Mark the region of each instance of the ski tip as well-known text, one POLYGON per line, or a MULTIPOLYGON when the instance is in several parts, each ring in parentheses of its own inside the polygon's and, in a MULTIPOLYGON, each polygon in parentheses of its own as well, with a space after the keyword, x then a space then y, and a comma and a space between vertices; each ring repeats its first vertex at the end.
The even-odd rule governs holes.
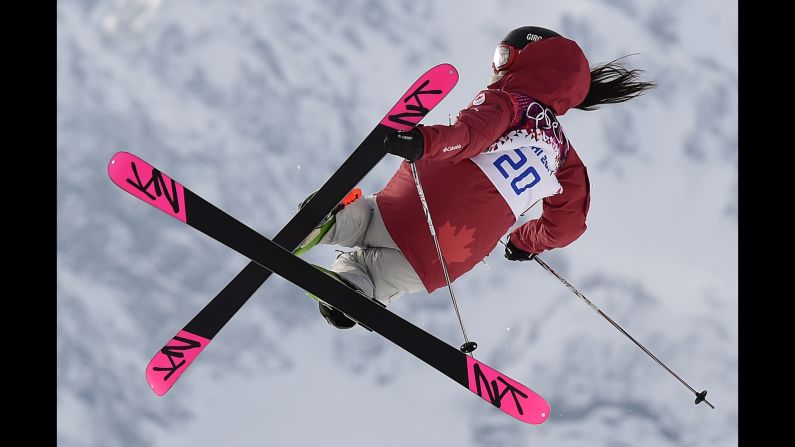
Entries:
POLYGON ((146 379, 153 392, 159 396, 166 394, 188 367, 208 344, 211 340, 189 332, 182 330, 167 343, 152 359, 146 367, 146 379))
POLYGON ((132 154, 125 151, 119 151, 114 154, 109 161, 107 170, 109 178, 116 183, 116 179, 120 170, 119 168, 132 154))
POLYGON ((529 423, 539 424, 544 423, 548 419, 551 412, 551 408, 549 404, 544 400, 545 407, 541 409, 539 413, 539 417, 538 422, 531 422, 529 423))
POLYGON ((448 75, 457 82, 459 77, 459 73, 455 66, 451 64, 447 63, 443 63, 434 67, 429 71, 438 72, 443 72, 446 70, 448 75))
POLYGON ((545 399, 524 385, 505 375, 470 356, 467 356, 468 388, 480 397, 506 413, 523 422, 531 424, 542 424, 550 417, 550 405, 545 399))
POLYGON ((411 129, 415 126, 432 110, 442 101, 458 82, 459 75, 457 70, 452 64, 444 63, 435 66, 420 76, 382 120, 380 124, 399 131, 406 131, 411 129))
POLYGON ((108 164, 107 170, 109 178, 118 186, 127 191, 126 181, 131 164, 135 164, 139 165, 148 164, 135 155, 125 151, 117 151, 111 158, 108 164))
POLYGON ((118 151, 110 160, 108 166, 108 174, 112 181, 123 190, 183 222, 187 222, 187 215, 185 209, 185 189, 182 185, 161 172, 142 159, 126 151, 118 151))
POLYGON ((150 387, 157 396, 162 396, 166 394, 173 384, 173 382, 165 382, 161 383, 150 373, 151 369, 151 362, 147 367, 147 371, 146 375, 147 381, 150 387))

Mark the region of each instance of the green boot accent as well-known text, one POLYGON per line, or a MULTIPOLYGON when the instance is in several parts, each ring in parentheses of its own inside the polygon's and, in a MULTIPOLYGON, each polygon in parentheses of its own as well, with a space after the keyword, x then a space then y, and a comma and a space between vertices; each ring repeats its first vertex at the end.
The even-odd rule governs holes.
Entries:
MULTIPOLYGON (((298 246, 293 253, 298 256, 302 255, 318 244, 320 241, 336 223, 336 214, 346 206, 358 200, 362 195, 362 191, 358 188, 354 188, 315 228, 298 246)), ((305 206, 315 195, 318 192, 316 191, 311 194, 298 206, 299 210, 305 206)))
POLYGON ((308 251, 319 243, 320 241, 336 223, 336 215, 331 215, 329 219, 316 228, 305 238, 294 252, 295 255, 300 256, 308 251))

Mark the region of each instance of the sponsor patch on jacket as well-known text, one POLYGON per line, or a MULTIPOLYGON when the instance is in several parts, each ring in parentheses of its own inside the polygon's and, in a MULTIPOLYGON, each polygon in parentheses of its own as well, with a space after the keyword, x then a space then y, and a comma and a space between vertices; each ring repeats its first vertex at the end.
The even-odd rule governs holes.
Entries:
POLYGON ((472 105, 475 106, 477 106, 482 105, 485 101, 485 93, 481 93, 472 101, 472 105))
POLYGON ((448 146, 442 149, 442 152, 449 152, 463 148, 461 144, 457 144, 455 145, 448 146))

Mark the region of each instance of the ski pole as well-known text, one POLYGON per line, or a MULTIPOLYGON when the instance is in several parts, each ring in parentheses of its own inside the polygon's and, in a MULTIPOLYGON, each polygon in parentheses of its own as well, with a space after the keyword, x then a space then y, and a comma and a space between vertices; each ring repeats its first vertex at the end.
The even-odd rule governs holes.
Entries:
POLYGON ((622 333, 632 341, 661 366, 676 378, 696 396, 695 405, 704 402, 711 408, 715 408, 710 402, 706 400, 707 390, 698 392, 667 366, 663 362, 640 343, 582 294, 565 279, 555 271, 547 264, 536 255, 532 258, 540 265, 556 277, 568 288, 586 304, 603 317, 622 333))
POLYGON ((447 285, 462 332, 465 342, 459 349, 462 353, 471 354, 477 347, 477 343, 468 339, 452 287, 445 261, 443 257, 437 235, 433 223, 427 202, 421 185, 416 167, 414 163, 410 162, 413 177, 423 209, 425 213, 432 237, 434 241, 438 257, 442 266, 447 285))

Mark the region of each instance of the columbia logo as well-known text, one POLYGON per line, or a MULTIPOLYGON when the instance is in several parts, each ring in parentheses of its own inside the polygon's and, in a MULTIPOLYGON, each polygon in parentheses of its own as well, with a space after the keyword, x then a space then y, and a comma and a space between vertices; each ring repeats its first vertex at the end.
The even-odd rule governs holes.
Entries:
POLYGON ((460 144, 456 144, 458 145, 449 146, 442 149, 442 152, 448 152, 456 150, 461 149, 462 145, 460 144))

